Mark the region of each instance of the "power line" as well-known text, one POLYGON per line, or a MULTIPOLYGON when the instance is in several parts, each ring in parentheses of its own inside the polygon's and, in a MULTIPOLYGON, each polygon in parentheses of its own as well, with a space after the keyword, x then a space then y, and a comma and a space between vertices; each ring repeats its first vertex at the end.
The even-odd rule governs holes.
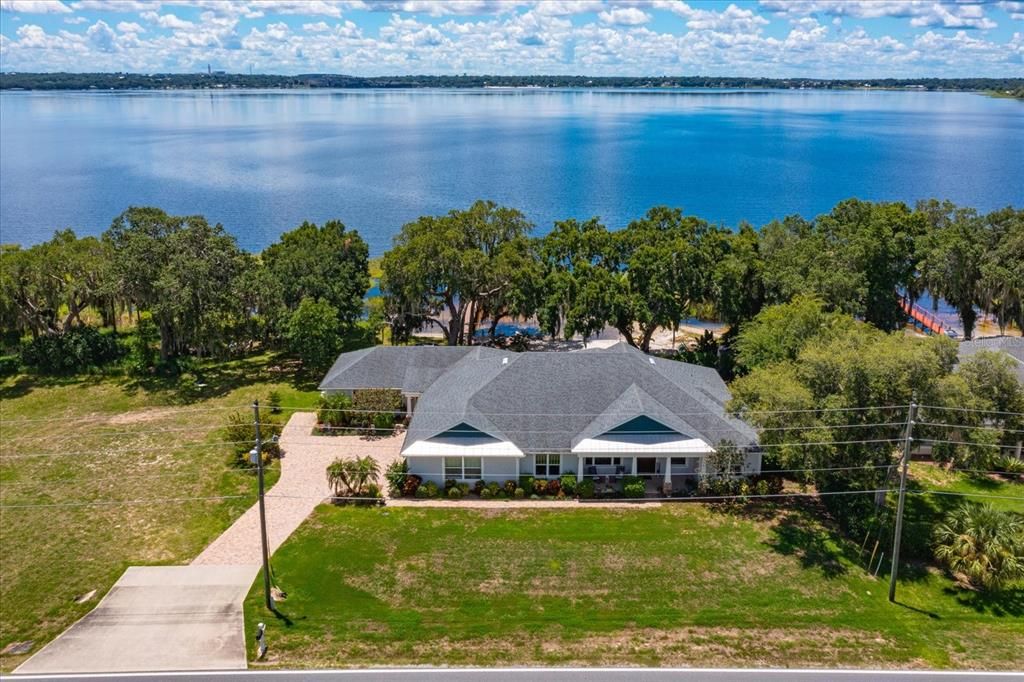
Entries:
POLYGON ((924 422, 916 422, 916 426, 925 426, 944 427, 970 429, 976 429, 998 431, 1005 433, 1019 433, 1024 434, 1024 430, 1003 428, 995 426, 983 425, 952 424, 948 423, 924 422))
POLYGON ((928 405, 921 405, 920 408, 927 410, 941 410, 987 414, 995 414, 1015 416, 1024 416, 1024 412, 1003 411, 995 410, 987 410, 972 408, 933 406, 928 405))

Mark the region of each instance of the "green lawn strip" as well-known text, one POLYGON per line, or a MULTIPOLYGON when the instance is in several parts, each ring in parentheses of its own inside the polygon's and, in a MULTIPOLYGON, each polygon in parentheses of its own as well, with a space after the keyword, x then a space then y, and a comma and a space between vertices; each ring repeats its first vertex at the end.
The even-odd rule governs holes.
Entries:
POLYGON ((1020 589, 1007 597, 1018 602, 999 611, 952 590, 949 579, 929 571, 901 583, 900 606, 889 605, 885 581, 872 579, 856 561, 856 549, 820 524, 817 508, 726 512, 701 505, 685 504, 638 510, 496 510, 321 507, 272 558, 277 582, 288 594, 278 619, 262 608, 261 580, 256 581, 245 606, 250 632, 258 621, 268 622, 269 665, 296 667, 423 664, 466 665, 642 664, 661 665, 883 665, 889 667, 1012 667, 1012 649, 1024 644, 1020 589))
MULTIPOLYGON (((292 383, 288 373, 267 371, 276 364, 272 357, 258 356, 226 363, 204 363, 198 370, 206 386, 184 396, 174 380, 100 376, 71 379, 49 379, 21 375, 0 383, 2 418, 0 444, 0 500, 4 506, 87 503, 91 506, 4 508, 0 525, 0 648, 14 641, 34 640, 33 652, 93 607, 129 565, 187 563, 255 501, 256 481, 252 473, 232 470, 230 447, 220 443, 230 407, 245 408, 254 399, 265 400, 272 389, 278 392, 284 405, 315 405, 316 392, 292 383), (96 588, 96 598, 77 605, 74 598, 96 588), (160 498, 235 498, 170 502, 160 498), (82 453, 71 456, 24 456, 68 452, 82 453), (104 505, 112 501, 135 501, 129 505, 104 505), (61 421, 24 421, 59 417, 61 421)), ((0 670, 13 670, 26 656, 3 656, 0 670)), ((270 486, 276 481, 280 470, 275 462, 266 475, 270 486)))

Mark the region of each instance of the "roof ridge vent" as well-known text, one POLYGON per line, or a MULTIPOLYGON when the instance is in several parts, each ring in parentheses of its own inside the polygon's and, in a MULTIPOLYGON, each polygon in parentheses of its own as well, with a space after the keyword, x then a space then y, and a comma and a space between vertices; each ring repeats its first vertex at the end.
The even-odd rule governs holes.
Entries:
POLYGON ((510 359, 506 356, 502 358, 502 365, 507 365, 508 363, 508 359, 510 359))
POLYGON ((654 358, 650 357, 648 357, 649 363, 652 365, 656 364, 655 363, 654 358))

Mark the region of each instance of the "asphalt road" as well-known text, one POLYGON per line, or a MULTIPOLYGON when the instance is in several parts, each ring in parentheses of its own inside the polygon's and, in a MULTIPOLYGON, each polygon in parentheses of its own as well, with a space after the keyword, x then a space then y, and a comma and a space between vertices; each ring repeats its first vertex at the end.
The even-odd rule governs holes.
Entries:
POLYGON ((767 669, 602 669, 598 668, 582 669, 422 669, 311 671, 265 671, 197 673, 193 672, 172 673, 89 675, 52 675, 46 676, 18 675, 12 679, 17 681, 34 679, 73 682, 104 679, 117 680, 129 679, 144 682, 179 682, 183 679, 200 682, 250 682, 254 680, 280 681, 343 682, 470 682, 477 680, 488 682, 696 682, 783 682, 791 680, 798 682, 874 682, 885 680, 900 682, 1005 682, 1011 680, 1024 680, 1024 673, 931 672, 767 669))

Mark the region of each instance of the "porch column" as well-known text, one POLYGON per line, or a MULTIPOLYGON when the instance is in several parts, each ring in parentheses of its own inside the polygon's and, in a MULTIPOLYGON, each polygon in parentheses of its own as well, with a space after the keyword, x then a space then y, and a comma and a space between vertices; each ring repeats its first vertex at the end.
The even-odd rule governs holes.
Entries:
POLYGON ((584 473, 585 459, 583 455, 578 455, 577 478, 577 483, 583 482, 584 477, 584 473))
POLYGON ((637 474, 637 458, 638 457, 634 456, 631 461, 632 461, 631 472, 632 476, 636 476, 637 474))
POLYGON ((411 395, 406 394, 405 396, 406 410, 406 414, 411 416, 412 410, 412 399, 411 395))
POLYGON ((672 456, 670 456, 665 457, 664 470, 664 482, 665 486, 670 486, 671 482, 672 456))

